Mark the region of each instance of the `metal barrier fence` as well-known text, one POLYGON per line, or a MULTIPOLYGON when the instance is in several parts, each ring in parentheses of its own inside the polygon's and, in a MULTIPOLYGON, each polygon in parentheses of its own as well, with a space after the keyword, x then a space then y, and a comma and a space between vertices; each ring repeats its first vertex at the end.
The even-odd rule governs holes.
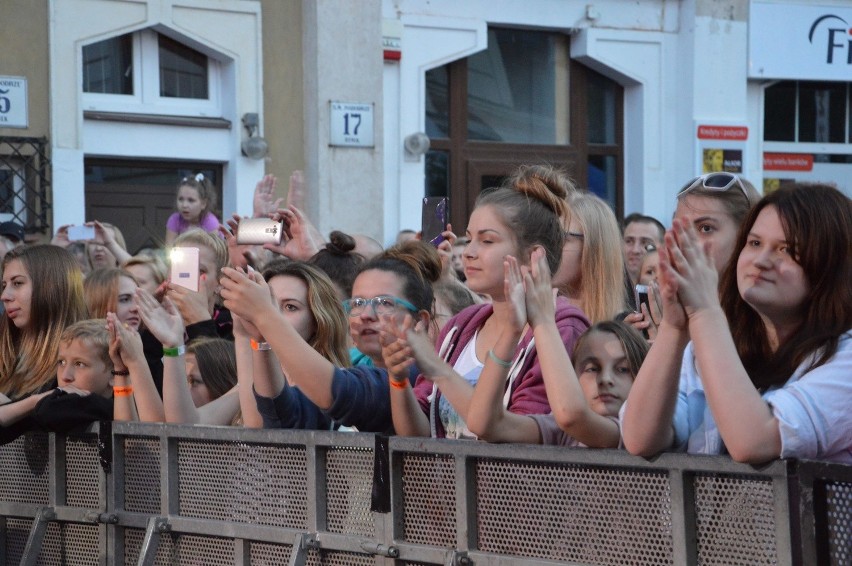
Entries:
POLYGON ((600 564, 746 564, 852 564, 852 467, 811 462, 775 461, 761 467, 736 464, 728 459, 666 454, 650 462, 618 451, 379 437, 363 434, 164 425, 140 423, 102 423, 81 436, 32 434, 0 448, 0 558, 3 564, 86 565, 218 565, 327 564, 331 565, 600 564))

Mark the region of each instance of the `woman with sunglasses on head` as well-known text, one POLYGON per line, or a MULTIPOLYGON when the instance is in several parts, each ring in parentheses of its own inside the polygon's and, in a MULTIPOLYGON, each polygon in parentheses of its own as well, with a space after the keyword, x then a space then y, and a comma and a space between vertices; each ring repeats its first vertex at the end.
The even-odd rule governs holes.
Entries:
MULTIPOLYGON (((469 307, 447 322, 437 342, 438 353, 419 332, 410 332, 411 322, 403 326, 389 324, 385 326, 384 352, 392 380, 391 402, 395 429, 401 435, 458 438, 476 438, 466 425, 467 413, 476 383, 491 363, 508 370, 504 407, 515 414, 547 414, 550 410, 532 332, 523 323, 519 324, 507 299, 504 281, 504 261, 507 256, 517 257, 520 264, 528 267, 534 252, 545 255, 550 270, 555 273, 562 258, 567 195, 570 187, 561 176, 546 168, 528 166, 512 177, 511 185, 480 193, 469 221, 466 236, 470 239, 463 256, 468 287, 474 292, 489 295, 493 303, 469 307), (413 390, 408 387, 407 373, 415 361, 422 372, 413 390)), ((555 312, 559 335, 566 349, 572 350, 577 339, 590 325, 580 309, 559 298, 555 312)))
POLYGON ((292 389, 282 388, 279 392, 257 388, 257 393, 267 399, 257 399, 266 426, 274 426, 273 412, 283 422, 293 418, 292 414, 297 411, 304 418, 321 419, 367 432, 392 432, 387 371, 383 367, 379 337, 380 318, 401 318, 408 314, 429 325, 431 321, 434 298, 431 284, 440 277, 441 267, 437 254, 412 253, 406 250, 410 246, 426 246, 420 242, 411 242, 398 247, 393 247, 363 264, 353 283, 352 297, 343 303, 343 311, 348 319, 350 335, 361 352, 371 357, 376 367, 361 365, 344 369, 340 359, 331 360, 317 352, 301 339, 293 324, 272 307, 266 285, 257 274, 245 274, 235 269, 224 269, 222 280, 224 304, 242 320, 260 343, 258 349, 268 348, 277 358, 292 389), (313 404, 313 408, 294 401, 291 390, 296 390, 313 404))
POLYGON ((852 414, 848 409, 852 400, 852 285, 852 203, 836 189, 823 185, 794 185, 780 189, 763 198, 749 214, 732 246, 736 252, 719 279, 714 254, 687 219, 676 219, 661 253, 659 278, 664 314, 656 340, 640 371, 621 418, 625 445, 631 453, 647 456, 668 448, 707 454, 729 453, 736 461, 759 463, 778 457, 820 459, 852 464, 852 414))
MULTIPOLYGON (((762 198, 754 186, 744 178, 733 173, 723 172, 706 174, 696 177, 684 185, 677 195, 677 205, 674 218, 679 219, 689 218, 702 245, 707 247, 717 273, 721 273, 733 254, 737 231, 750 210, 762 198)), ((624 320, 641 331, 647 331, 653 340, 659 318, 644 311, 628 315, 624 320)))

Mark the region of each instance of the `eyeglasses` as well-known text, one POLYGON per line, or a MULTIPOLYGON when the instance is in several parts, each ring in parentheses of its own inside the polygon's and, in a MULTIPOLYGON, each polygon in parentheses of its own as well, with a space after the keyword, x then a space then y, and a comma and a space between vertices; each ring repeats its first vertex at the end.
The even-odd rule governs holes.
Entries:
POLYGON ((399 298, 391 296, 378 296, 371 299, 357 297, 343 301, 343 308, 347 315, 351 317, 360 316, 368 306, 372 308, 373 312, 378 316, 390 315, 395 313, 398 305, 415 314, 419 311, 414 305, 409 302, 399 298))
POLYGON ((701 188, 716 192, 724 192, 735 186, 737 186, 745 197, 750 201, 748 194, 739 176, 728 172, 715 172, 702 175, 695 178, 683 186, 683 187, 678 193, 678 198, 691 191, 701 188))

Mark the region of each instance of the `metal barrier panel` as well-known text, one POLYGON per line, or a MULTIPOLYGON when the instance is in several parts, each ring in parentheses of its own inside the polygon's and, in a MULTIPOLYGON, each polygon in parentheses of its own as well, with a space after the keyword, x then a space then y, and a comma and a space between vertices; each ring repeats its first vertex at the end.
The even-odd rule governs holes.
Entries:
POLYGON ((852 564, 852 483, 826 482, 825 484, 828 549, 832 565, 838 566, 852 564))
POLYGON ((478 549, 493 554, 523 556, 581 563, 639 563, 649 565, 674 565, 672 535, 671 491, 667 473, 663 471, 606 468, 553 463, 533 463, 482 458, 476 461, 476 485, 478 549))
POLYGON ((5 445, 0 448, 0 501, 7 503, 18 503, 44 506, 49 504, 49 465, 48 434, 33 433, 21 437, 5 445))
POLYGON ((30 435, 0 448, 0 560, 5 564, 82 565, 291 565, 562 564, 781 564, 849 564, 852 560, 852 466, 777 460, 759 468, 735 463, 726 458, 665 454, 651 461, 610 450, 593 450, 395 437, 378 449, 374 435, 309 431, 278 431, 118 422, 102 436, 113 449, 105 472, 99 459, 107 453, 92 434, 70 436, 30 435), (371 512, 372 497, 390 493, 390 513, 371 512))

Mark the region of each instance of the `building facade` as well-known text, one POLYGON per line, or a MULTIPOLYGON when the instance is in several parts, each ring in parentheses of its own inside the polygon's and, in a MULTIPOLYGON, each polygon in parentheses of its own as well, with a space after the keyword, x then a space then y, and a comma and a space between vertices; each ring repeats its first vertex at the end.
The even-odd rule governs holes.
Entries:
POLYGON ((543 162, 566 168, 578 183, 608 200, 619 215, 640 210, 667 222, 674 209, 674 194, 692 176, 717 169, 738 172, 768 190, 789 179, 831 181, 852 195, 852 3, 848 0, 651 0, 645 1, 489 0, 1 0, 0 29, 0 220, 15 219, 45 237, 59 226, 98 218, 123 226, 132 251, 161 242, 180 176, 204 172, 221 190, 221 211, 250 213, 255 182, 266 173, 276 173, 283 196, 291 170, 305 171, 305 207, 323 233, 333 229, 367 234, 387 243, 403 228, 419 228, 422 197, 449 196, 453 226, 461 233, 478 191, 499 182, 518 163, 543 162))

